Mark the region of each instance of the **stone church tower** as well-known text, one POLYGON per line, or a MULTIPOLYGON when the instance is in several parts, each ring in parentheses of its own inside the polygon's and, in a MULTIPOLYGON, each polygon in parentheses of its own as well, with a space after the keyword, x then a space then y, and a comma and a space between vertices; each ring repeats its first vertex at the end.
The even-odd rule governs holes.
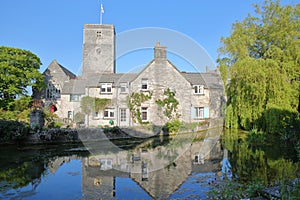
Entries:
POLYGON ((83 50, 83 57, 82 76, 87 77, 92 74, 99 73, 104 74, 115 73, 115 30, 113 25, 105 24, 85 24, 84 27, 83 50))

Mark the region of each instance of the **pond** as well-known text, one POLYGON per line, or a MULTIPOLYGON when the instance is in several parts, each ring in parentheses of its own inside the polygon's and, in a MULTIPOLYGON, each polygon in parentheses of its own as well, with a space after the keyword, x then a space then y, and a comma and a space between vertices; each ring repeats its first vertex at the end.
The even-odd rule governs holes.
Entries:
POLYGON ((239 132, 226 132, 221 139, 222 129, 214 129, 209 131, 172 136, 160 136, 148 138, 139 138, 116 140, 105 140, 94 142, 86 142, 74 144, 14 145, 0 146, 0 199, 204 199, 208 198, 208 192, 215 189, 217 183, 222 181, 224 177, 236 177, 243 182, 261 180, 268 184, 286 176, 294 179, 298 173, 298 165, 295 151, 284 144, 273 145, 274 141, 263 141, 263 145, 257 141, 241 140, 239 132), (285 174, 281 173, 285 167, 285 174))

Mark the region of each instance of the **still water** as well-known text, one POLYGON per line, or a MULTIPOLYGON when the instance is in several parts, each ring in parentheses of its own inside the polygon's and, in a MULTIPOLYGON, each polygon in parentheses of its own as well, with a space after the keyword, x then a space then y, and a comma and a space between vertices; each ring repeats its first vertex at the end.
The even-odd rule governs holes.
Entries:
POLYGON ((293 156, 287 157, 294 153, 289 148, 286 152, 281 145, 280 150, 274 155, 277 147, 269 145, 274 152, 269 151, 268 144, 264 144, 264 149, 258 146, 252 147, 248 145, 244 147, 237 133, 227 133, 220 139, 222 130, 213 130, 206 132, 169 137, 140 138, 117 140, 106 140, 88 143, 57 145, 34 145, 26 146, 22 145, 0 146, 0 199, 203 199, 207 198, 207 192, 214 188, 213 182, 221 181, 225 173, 231 171, 228 175, 237 177, 244 181, 251 181, 251 178, 261 178, 267 181, 272 181, 276 179, 277 173, 282 165, 289 166, 290 173, 296 173, 296 163, 293 156))

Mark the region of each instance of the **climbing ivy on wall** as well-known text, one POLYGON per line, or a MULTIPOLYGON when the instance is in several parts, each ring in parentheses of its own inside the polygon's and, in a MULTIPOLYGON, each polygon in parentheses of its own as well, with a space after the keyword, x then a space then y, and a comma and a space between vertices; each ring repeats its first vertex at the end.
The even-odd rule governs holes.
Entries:
POLYGON ((93 112, 100 111, 98 110, 103 110, 108 106, 111 104, 111 100, 109 99, 96 98, 94 97, 86 96, 81 99, 81 109, 84 114, 91 114, 93 112))
POLYGON ((159 109, 159 110, 163 109, 163 114, 170 120, 174 119, 178 119, 180 116, 181 115, 177 113, 177 111, 179 103, 177 99, 175 97, 175 91, 171 91, 168 87, 167 90, 164 91, 164 94, 165 98, 161 100, 161 99, 156 100, 156 104, 158 105, 159 109))
POLYGON ((128 106, 130 110, 132 118, 133 118, 134 122, 138 122, 140 124, 145 124, 148 122, 142 122, 141 115, 141 113, 140 108, 142 103, 148 101, 146 100, 150 100, 152 97, 152 93, 144 94, 146 93, 135 93, 133 92, 128 98, 127 100, 128 106))

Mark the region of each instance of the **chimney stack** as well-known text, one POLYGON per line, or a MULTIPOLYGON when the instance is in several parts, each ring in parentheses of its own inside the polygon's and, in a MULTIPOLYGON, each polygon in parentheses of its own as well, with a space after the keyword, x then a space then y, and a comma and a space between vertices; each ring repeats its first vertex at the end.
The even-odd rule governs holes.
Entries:
POLYGON ((156 46, 154 48, 154 57, 155 61, 159 61, 158 62, 162 61, 166 61, 167 57, 166 59, 166 47, 164 46, 160 46, 160 42, 157 42, 156 46))

